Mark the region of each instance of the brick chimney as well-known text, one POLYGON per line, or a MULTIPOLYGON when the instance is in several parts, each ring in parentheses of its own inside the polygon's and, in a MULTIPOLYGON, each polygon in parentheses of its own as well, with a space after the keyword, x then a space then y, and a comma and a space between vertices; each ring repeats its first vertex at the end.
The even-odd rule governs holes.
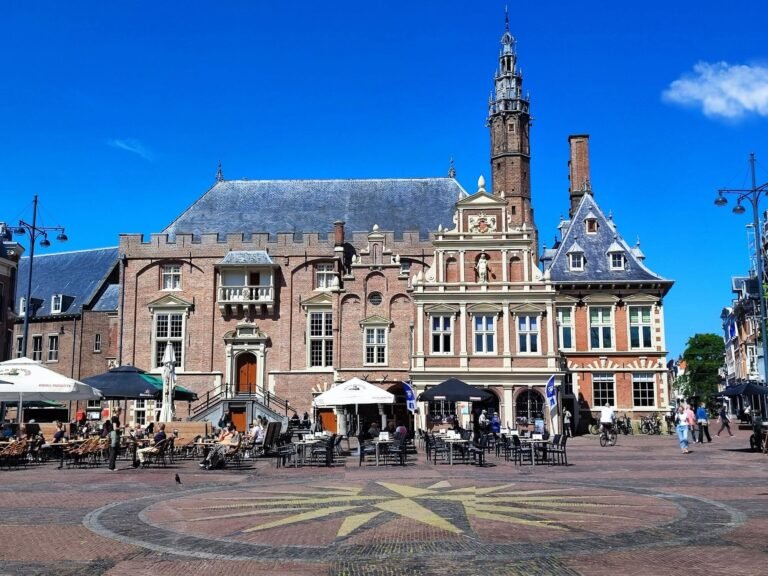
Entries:
POLYGON ((569 169, 569 178, 570 184, 569 188, 570 204, 569 216, 572 217, 582 198, 585 193, 591 193, 591 188, 589 162, 589 135, 583 134, 581 135, 572 135, 568 138, 570 149, 570 158, 568 163, 569 169))
POLYGON ((343 221, 334 221, 334 244, 336 247, 344 245, 345 239, 345 228, 344 230, 345 222, 343 221))

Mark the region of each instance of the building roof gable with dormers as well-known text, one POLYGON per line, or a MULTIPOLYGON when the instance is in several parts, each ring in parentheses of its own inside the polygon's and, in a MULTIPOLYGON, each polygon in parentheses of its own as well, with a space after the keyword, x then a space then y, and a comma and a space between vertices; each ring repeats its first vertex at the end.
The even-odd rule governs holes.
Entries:
POLYGON ((220 180, 162 231, 168 235, 189 234, 196 236, 204 234, 237 234, 268 233, 272 235, 283 232, 298 234, 332 231, 332 222, 342 220, 348 232, 370 231, 376 223, 382 231, 393 231, 396 236, 406 232, 418 231, 421 237, 428 238, 430 233, 451 223, 456 201, 467 194, 454 178, 415 178, 409 179, 284 180, 220 180))
POLYGON ((585 194, 581 200, 573 217, 567 226, 560 226, 564 233, 563 238, 555 249, 548 250, 548 263, 546 269, 551 280, 556 283, 611 283, 615 282, 628 283, 658 283, 670 288, 673 282, 655 273, 646 267, 635 251, 621 237, 612 219, 607 218, 597 204, 592 194, 585 194), (583 270, 572 270, 568 255, 580 251, 584 256, 583 270), (624 253, 624 265, 620 268, 611 266, 611 254, 624 253), (593 226, 588 229, 586 220, 594 220, 593 226))
MULTIPOLYGON (((92 307, 104 296, 110 282, 117 281, 114 276, 118 263, 118 248, 104 248, 35 255, 30 298, 32 305, 28 307, 29 318, 37 318, 66 315, 80 315, 84 307, 92 307), (52 298, 56 295, 61 295, 61 310, 55 314, 52 308, 52 298)), ((18 267, 19 285, 26 287, 25 283, 29 273, 30 257, 21 257, 18 267)), ((19 289, 14 307, 20 317, 19 301, 22 297, 26 298, 26 290, 19 289)))

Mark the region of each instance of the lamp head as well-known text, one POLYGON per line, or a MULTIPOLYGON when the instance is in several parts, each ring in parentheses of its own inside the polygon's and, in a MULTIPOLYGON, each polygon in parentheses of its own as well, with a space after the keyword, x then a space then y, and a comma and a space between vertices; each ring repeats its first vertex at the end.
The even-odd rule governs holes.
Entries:
POLYGON ((718 196, 714 201, 715 205, 720 207, 725 206, 728 202, 726 197, 721 193, 718 196))
POLYGON ((14 233, 17 235, 23 235, 26 233, 26 229, 23 227, 19 226, 18 228, 14 229, 14 233))
POLYGON ((40 246, 46 248, 50 246, 51 244, 47 237, 44 237, 40 242, 40 246))
POLYGON ((56 239, 61 242, 65 242, 68 241, 68 236, 62 231, 61 233, 57 235, 56 239))
POLYGON ((744 207, 741 203, 737 203, 737 204, 733 209, 733 213, 737 214, 741 214, 745 213, 746 209, 744 207))

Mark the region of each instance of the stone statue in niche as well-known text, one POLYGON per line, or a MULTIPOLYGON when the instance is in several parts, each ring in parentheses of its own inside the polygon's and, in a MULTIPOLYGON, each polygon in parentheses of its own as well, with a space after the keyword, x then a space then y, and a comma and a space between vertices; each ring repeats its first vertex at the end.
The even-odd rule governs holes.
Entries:
POLYGON ((475 268, 477 276, 477 283, 487 283, 488 279, 488 260, 485 254, 481 254, 481 255, 476 264, 475 268))

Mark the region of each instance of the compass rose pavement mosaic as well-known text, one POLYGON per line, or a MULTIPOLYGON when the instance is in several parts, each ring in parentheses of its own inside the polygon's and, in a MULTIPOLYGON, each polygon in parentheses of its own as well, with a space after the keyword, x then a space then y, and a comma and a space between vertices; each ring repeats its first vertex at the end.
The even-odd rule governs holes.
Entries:
POLYGON ((612 448, 600 448, 594 437, 575 438, 569 456, 570 466, 519 466, 491 457, 489 467, 432 465, 420 453, 408 466, 358 467, 355 457, 333 468, 277 468, 269 461, 252 462, 241 469, 202 473, 194 462, 177 463, 166 469, 134 470, 124 467, 114 474, 101 469, 61 470, 45 465, 0 472, 5 482, 0 490, 0 574, 207 574, 484 574, 491 565, 493 574, 667 574, 670 564, 683 566, 676 574, 699 574, 683 561, 743 574, 764 574, 768 528, 767 457, 744 449, 739 435, 681 456, 672 438, 629 437, 612 448), (183 484, 173 482, 178 473, 183 484))

